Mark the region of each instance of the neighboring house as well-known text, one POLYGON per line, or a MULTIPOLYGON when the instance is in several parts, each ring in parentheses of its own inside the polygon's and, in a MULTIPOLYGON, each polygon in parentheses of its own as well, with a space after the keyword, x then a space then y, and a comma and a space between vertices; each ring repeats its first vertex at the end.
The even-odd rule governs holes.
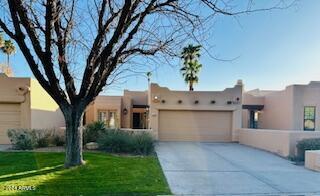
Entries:
POLYGON ((58 106, 51 97, 47 94, 36 80, 28 78, 20 78, 8 77, 4 74, 0 74, 0 144, 9 144, 10 142, 7 136, 7 129, 14 128, 30 128, 34 129, 55 128, 64 126, 64 120, 61 112, 58 106))
POLYGON ((312 81, 307 85, 291 85, 280 91, 269 91, 253 90, 244 93, 243 98, 243 121, 242 123, 244 128, 276 129, 281 130, 291 130, 320 131, 320 82, 316 82, 312 81))

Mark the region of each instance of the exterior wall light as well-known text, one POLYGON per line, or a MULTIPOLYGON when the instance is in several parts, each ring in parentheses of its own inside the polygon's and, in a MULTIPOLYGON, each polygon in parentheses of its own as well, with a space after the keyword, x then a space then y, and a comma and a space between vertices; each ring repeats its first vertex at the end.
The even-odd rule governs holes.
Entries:
POLYGON ((160 96, 159 95, 155 95, 152 97, 152 101, 155 103, 161 102, 160 101, 160 96))
POLYGON ((27 86, 20 86, 16 88, 17 91, 19 95, 26 95, 29 91, 30 93, 30 88, 27 86))
POLYGON ((123 114, 126 115, 127 115, 128 111, 125 107, 123 110, 123 114))

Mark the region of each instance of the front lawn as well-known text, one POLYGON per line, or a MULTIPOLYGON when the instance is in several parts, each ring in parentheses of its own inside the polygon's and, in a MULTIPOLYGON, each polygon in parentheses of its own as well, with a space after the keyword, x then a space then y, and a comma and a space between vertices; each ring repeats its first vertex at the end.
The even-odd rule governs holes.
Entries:
POLYGON ((86 165, 70 169, 63 169, 64 153, 16 152, 0 152, 0 195, 16 195, 20 194, 25 195, 114 195, 146 195, 171 194, 158 161, 156 157, 152 156, 142 157, 131 157, 115 156, 102 153, 84 153, 84 158, 86 161, 86 165), (34 189, 36 190, 14 190, 17 189, 34 189))

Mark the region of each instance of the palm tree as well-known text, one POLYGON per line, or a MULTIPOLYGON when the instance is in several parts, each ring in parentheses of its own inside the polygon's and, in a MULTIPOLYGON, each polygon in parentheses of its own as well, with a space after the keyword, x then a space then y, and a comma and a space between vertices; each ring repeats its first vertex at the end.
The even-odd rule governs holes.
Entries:
POLYGON ((151 73, 150 71, 146 73, 147 79, 149 84, 151 80, 152 72, 151 73))
POLYGON ((0 48, 1 50, 4 45, 4 40, 2 34, 0 32, 0 48))
POLYGON ((4 52, 7 56, 7 63, 8 67, 10 66, 9 62, 10 58, 9 60, 10 55, 14 54, 16 51, 16 49, 12 41, 10 40, 5 40, 4 45, 2 48, 3 54, 4 52))
POLYGON ((179 70, 182 72, 182 76, 183 76, 186 83, 189 84, 189 91, 193 91, 194 90, 193 85, 197 83, 198 83, 199 79, 198 75, 202 67, 202 63, 201 65, 198 60, 201 55, 200 54, 201 45, 194 46, 191 44, 186 47, 184 47, 182 53, 181 52, 181 57, 183 60, 184 61, 183 64, 184 66, 179 70))

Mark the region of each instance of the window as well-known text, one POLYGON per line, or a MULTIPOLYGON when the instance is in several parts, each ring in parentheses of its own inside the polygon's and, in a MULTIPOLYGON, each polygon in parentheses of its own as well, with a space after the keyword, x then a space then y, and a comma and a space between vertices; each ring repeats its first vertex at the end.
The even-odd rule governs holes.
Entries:
POLYGON ((116 121, 115 115, 116 117, 116 112, 112 111, 110 112, 109 113, 109 119, 108 117, 109 121, 109 127, 111 128, 115 128, 116 126, 115 120, 116 121))
POLYGON ((312 106, 305 106, 304 109, 304 130, 309 131, 314 131, 315 129, 315 117, 316 107, 312 106))
POLYGON ((107 112, 105 111, 99 111, 98 114, 98 121, 106 123, 107 121, 107 112))
POLYGON ((116 111, 103 110, 99 110, 101 111, 98 111, 98 121, 103 122, 105 123, 107 127, 114 128, 116 127, 116 111))

